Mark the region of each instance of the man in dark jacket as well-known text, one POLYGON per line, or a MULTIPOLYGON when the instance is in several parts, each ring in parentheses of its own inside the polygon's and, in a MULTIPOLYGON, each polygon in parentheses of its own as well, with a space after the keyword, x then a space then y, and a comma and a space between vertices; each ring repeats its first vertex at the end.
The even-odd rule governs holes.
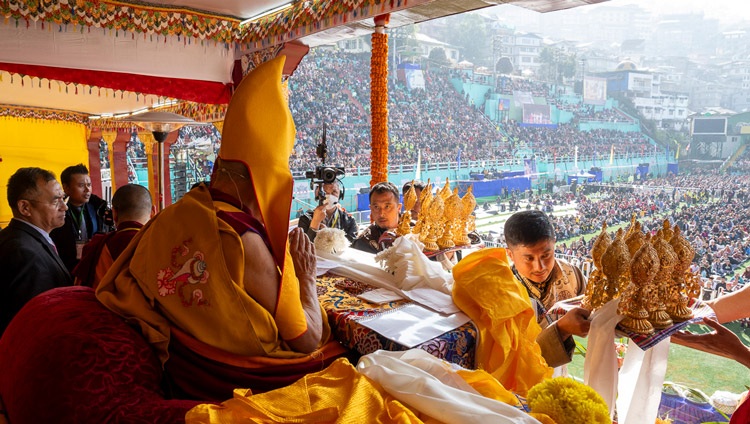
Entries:
POLYGON ((7 187, 7 198, 12 211, 13 217, 8 226, 0 232, 0 268, 2 272, 0 279, 0 336, 18 311, 34 296, 51 289, 72 284, 72 279, 61 260, 49 235, 50 231, 63 225, 67 208, 60 185, 51 172, 38 168, 20 168, 10 177, 7 187))
POLYGON ((392 245, 397 236, 396 231, 402 206, 398 189, 392 182, 381 182, 374 185, 370 190, 369 194, 372 224, 364 230, 352 244, 351 247, 367 252, 376 253, 386 249, 392 245))
POLYGON ((81 258, 83 247, 96 233, 105 233, 112 230, 111 214, 106 201, 91 193, 91 181, 88 170, 82 163, 66 168, 61 174, 61 181, 63 190, 68 197, 66 216, 64 226, 51 232, 51 236, 57 246, 58 252, 70 273, 81 258))

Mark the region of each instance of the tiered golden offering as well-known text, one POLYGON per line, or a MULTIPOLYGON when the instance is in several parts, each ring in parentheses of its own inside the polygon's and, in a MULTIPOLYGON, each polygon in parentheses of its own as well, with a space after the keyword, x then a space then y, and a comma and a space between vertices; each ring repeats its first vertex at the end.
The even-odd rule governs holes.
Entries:
POLYGON ((604 223, 591 251, 596 269, 591 273, 582 305, 595 311, 614 298, 620 298, 618 312, 626 317, 619 324, 626 330, 641 334, 651 334, 656 329, 662 329, 694 317, 688 305, 690 297, 697 297, 700 291, 700 278, 688 271, 695 252, 677 227, 671 227, 668 220, 664 220, 662 228, 652 237, 643 233, 639 222, 633 216, 627 234, 620 229, 612 241, 604 223))
POLYGON ((447 178, 445 184, 434 196, 432 192, 432 185, 429 180, 418 199, 413 185, 404 195, 404 204, 406 212, 402 215, 397 231, 400 236, 412 233, 418 235, 426 251, 434 251, 469 245, 470 241, 468 233, 476 228, 473 213, 476 203, 471 185, 463 197, 459 197, 457 188, 451 189, 447 178), (416 224, 412 227, 410 222, 411 216, 409 212, 417 204, 421 205, 416 224))
POLYGON ((649 235, 644 243, 633 256, 630 262, 631 283, 622 292, 618 312, 626 317, 619 323, 624 329, 641 334, 652 334, 655 328, 648 320, 649 315, 646 306, 649 302, 649 298, 652 294, 652 283, 659 270, 660 264, 657 252, 651 244, 649 235))

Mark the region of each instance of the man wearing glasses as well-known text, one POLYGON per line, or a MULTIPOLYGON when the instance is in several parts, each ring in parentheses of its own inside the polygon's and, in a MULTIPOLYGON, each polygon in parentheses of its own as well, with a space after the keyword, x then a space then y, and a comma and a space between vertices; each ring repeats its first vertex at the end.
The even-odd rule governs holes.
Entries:
POLYGON ((13 216, 8 226, 0 232, 0 309, 0 336, 15 314, 33 297, 48 290, 58 287, 72 285, 73 280, 57 253, 49 233, 64 224, 67 207, 64 201, 63 192, 54 175, 49 171, 34 167, 18 169, 10 178, 7 185, 7 197, 13 216))

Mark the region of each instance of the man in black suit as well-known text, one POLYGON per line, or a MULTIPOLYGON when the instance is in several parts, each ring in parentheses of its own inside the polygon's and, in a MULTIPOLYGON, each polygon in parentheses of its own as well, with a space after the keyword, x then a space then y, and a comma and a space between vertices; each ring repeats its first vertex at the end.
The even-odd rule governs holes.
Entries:
POLYGON ((81 258, 83 247, 96 233, 106 233, 112 230, 111 222, 107 222, 105 215, 110 214, 107 202, 92 193, 91 179, 88 170, 84 164, 78 164, 64 169, 60 176, 60 180, 63 189, 68 198, 65 222, 63 226, 51 232, 50 236, 55 243, 60 257, 70 273, 73 270, 81 258))
POLYGON ((8 226, 0 232, 0 336, 18 311, 33 297, 48 290, 58 287, 72 285, 73 280, 59 256, 49 234, 54 229, 63 225, 67 208, 61 187, 51 172, 38 168, 20 168, 10 177, 7 187, 7 198, 12 211, 13 217, 8 226))

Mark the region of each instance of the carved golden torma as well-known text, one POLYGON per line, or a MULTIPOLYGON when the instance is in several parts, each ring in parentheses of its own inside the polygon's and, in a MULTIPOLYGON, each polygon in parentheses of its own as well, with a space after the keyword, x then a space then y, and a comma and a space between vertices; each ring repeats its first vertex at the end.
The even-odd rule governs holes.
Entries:
POLYGON ((695 252, 690 244, 682 235, 678 227, 671 227, 669 221, 665 219, 662 226, 653 237, 643 233, 641 226, 634 216, 626 233, 620 228, 613 239, 608 235, 606 222, 591 249, 595 268, 590 275, 582 305, 592 310, 596 310, 615 298, 620 298, 618 313, 626 317, 619 324, 625 330, 641 334, 651 334, 656 329, 661 329, 692 318, 693 314, 688 305, 690 297, 697 297, 700 292, 700 278, 688 271, 695 252))
POLYGON ((397 235, 417 234, 426 251, 434 251, 461 246, 467 246, 471 243, 467 233, 475 230, 475 221, 473 213, 476 206, 476 200, 473 194, 473 187, 469 186, 463 197, 458 196, 458 187, 451 190, 449 181, 446 177, 445 185, 432 195, 433 187, 429 180, 418 197, 413 185, 404 195, 404 203, 405 211, 400 220, 397 231, 397 235), (410 210, 418 203, 420 206, 416 224, 412 227, 410 210))

